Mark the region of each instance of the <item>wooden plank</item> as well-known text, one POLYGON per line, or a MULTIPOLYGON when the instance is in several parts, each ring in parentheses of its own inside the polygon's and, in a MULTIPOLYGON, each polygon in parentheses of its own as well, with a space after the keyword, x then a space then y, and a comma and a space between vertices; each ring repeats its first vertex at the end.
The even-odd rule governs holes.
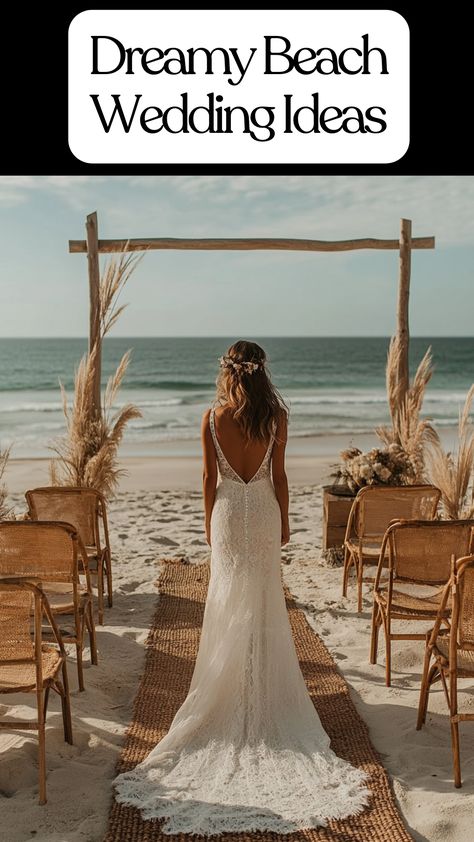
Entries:
POLYGON ((95 367, 92 394, 92 413, 95 418, 99 417, 101 412, 101 359, 100 318, 100 276, 98 240, 98 226, 97 213, 93 212, 86 217, 86 234, 87 238, 86 247, 88 262, 90 305, 89 338, 89 353, 95 346, 96 352, 95 367))
POLYGON ((402 394, 406 394, 409 387, 409 301, 411 268, 412 228, 411 220, 401 219, 399 254, 399 279, 397 321, 397 338, 400 352, 399 356, 398 379, 402 394))
MULTIPOLYGON (((123 251, 126 246, 128 251, 155 250, 279 250, 302 251, 335 252, 366 249, 400 250, 400 240, 370 238, 335 241, 312 240, 308 239, 248 238, 210 238, 202 239, 174 238, 142 238, 140 239, 106 239, 98 241, 98 253, 111 253, 123 251)), ((417 249, 435 249, 435 237, 419 237, 411 239, 411 247, 417 249)), ((84 240, 69 240, 69 253, 87 253, 87 242, 84 240)))
POLYGON ((354 498, 353 496, 344 496, 331 493, 331 486, 327 486, 323 488, 323 550, 335 547, 339 547, 343 545, 346 531, 347 522, 354 498))
POLYGON ((342 547, 344 543, 346 528, 344 527, 335 527, 325 524, 323 531, 323 550, 329 549, 333 547, 342 547))
POLYGON ((346 526, 348 516, 352 506, 353 498, 343 498, 339 497, 338 499, 328 499, 325 509, 332 525, 337 526, 346 526))

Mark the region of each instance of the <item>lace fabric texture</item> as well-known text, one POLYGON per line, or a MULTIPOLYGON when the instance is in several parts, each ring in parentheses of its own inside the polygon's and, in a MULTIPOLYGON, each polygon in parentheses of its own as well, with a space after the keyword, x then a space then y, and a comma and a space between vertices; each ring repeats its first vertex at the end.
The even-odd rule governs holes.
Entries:
POLYGON ((165 818, 163 832, 211 835, 227 832, 268 830, 282 834, 309 827, 324 826, 329 818, 342 818, 360 812, 369 801, 369 792, 364 785, 366 774, 335 755, 309 695, 298 663, 286 609, 280 571, 281 545, 281 515, 271 478, 272 438, 262 464, 253 478, 246 484, 227 462, 216 436, 213 409, 210 423, 219 469, 219 479, 211 521, 211 574, 198 655, 188 695, 175 717, 168 733, 137 768, 114 779, 117 801, 140 808, 144 819, 165 818))

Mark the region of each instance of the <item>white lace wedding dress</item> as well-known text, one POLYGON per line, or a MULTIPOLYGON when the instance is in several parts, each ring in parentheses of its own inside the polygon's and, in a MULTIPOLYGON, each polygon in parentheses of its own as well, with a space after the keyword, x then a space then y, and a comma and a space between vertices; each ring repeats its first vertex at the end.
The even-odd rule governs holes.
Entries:
POLYGON ((336 756, 329 747, 329 740, 308 693, 295 652, 281 582, 281 516, 271 479, 270 463, 273 440, 256 475, 246 484, 228 463, 217 440, 212 409, 210 422, 219 468, 219 479, 211 522, 211 575, 196 666, 187 698, 175 716, 168 734, 134 770, 119 775, 114 781, 117 801, 140 808, 144 819, 165 818, 163 832, 211 835, 227 831, 270 830, 281 834, 325 824, 328 818, 341 818, 360 812, 369 801, 363 772, 336 756))

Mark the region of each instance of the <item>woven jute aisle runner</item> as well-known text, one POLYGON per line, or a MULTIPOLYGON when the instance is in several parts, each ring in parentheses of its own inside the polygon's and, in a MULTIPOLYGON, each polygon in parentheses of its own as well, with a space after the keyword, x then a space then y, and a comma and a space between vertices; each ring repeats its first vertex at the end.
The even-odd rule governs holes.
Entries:
MULTIPOLYGON (((285 836, 273 833, 224 834, 218 838, 229 842, 295 840, 312 842, 412 842, 412 838, 405 829, 396 806, 390 784, 379 757, 369 739, 367 727, 357 712, 350 697, 348 687, 328 651, 309 625, 302 611, 297 609, 291 595, 287 592, 287 605, 297 652, 305 680, 324 727, 331 739, 331 747, 337 754, 370 773, 371 805, 360 815, 328 823, 327 827, 301 831, 285 836)), ((160 599, 147 642, 145 669, 135 701, 133 717, 117 767, 117 773, 129 770, 142 760, 166 733, 177 709, 185 699, 191 679, 198 645, 209 576, 209 565, 193 565, 171 561, 166 564, 159 581, 160 599)), ((115 803, 111 807, 108 830, 103 842, 196 842, 199 837, 181 834, 173 836, 160 833, 161 820, 144 821, 138 810, 115 803)))

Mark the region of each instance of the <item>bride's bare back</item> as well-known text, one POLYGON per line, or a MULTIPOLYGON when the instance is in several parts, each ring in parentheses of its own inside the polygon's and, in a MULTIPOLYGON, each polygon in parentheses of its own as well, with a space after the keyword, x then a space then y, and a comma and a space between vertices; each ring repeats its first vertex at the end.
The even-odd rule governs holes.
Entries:
POLYGON ((245 439, 239 426, 233 417, 232 409, 226 407, 217 407, 215 411, 215 431, 222 450, 227 460, 233 469, 241 478, 245 482, 249 482, 257 472, 266 454, 270 440, 253 440, 249 442, 245 439))

